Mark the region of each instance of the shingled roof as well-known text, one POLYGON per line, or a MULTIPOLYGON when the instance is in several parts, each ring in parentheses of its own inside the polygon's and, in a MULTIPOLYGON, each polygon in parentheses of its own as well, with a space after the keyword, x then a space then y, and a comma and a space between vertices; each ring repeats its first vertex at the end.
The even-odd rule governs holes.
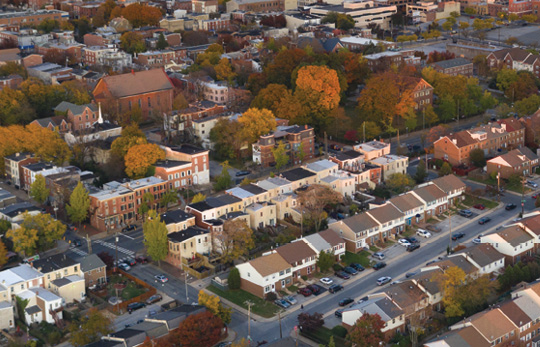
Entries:
POLYGON ((99 83, 105 83, 109 91, 114 97, 118 98, 160 91, 173 89, 173 85, 164 71, 160 69, 151 69, 153 70, 142 71, 104 77, 99 83))

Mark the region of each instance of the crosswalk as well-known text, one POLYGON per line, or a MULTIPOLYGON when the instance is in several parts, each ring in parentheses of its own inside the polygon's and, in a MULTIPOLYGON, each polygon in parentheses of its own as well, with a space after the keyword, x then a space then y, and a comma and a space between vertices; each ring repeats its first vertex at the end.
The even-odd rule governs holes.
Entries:
POLYGON ((102 240, 95 240, 94 243, 99 244, 103 246, 111 249, 115 251, 118 249, 119 254, 119 258, 118 259, 119 263, 123 262, 130 258, 132 258, 135 256, 135 252, 120 246, 116 247, 117 246, 113 243, 106 242, 102 240))
POLYGON ((77 248, 74 246, 73 245, 70 249, 72 252, 80 256, 86 256, 88 253, 82 250, 77 248))

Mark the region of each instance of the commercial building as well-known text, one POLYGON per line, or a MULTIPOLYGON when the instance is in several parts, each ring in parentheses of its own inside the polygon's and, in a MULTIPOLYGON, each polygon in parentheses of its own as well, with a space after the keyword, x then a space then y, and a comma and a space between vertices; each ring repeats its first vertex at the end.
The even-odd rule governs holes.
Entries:
POLYGON ((378 25, 384 29, 388 29, 391 17, 393 15, 397 13, 397 5, 386 5, 380 4, 372 0, 356 0, 354 1, 345 1, 341 4, 337 5, 315 5, 310 10, 310 14, 314 15, 318 15, 322 17, 326 16, 329 12, 336 12, 351 16, 355 22, 355 27, 360 28, 365 28, 372 24, 378 25))

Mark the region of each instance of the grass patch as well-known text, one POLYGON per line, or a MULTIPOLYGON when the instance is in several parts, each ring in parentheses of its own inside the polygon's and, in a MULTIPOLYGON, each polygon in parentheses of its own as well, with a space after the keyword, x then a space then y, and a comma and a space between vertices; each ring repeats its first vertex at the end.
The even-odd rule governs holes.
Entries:
POLYGON ((356 254, 357 253, 348 252, 348 250, 342 258, 342 262, 348 265, 352 263, 357 263, 361 264, 365 268, 369 267, 370 263, 370 259, 369 258, 370 254, 366 251, 362 251, 356 254))
POLYGON ((336 346, 343 346, 347 345, 346 340, 339 336, 333 333, 332 330, 327 328, 323 326, 313 331, 307 332, 302 332, 302 335, 320 344, 328 345, 330 337, 334 336, 334 341, 336 346))
POLYGON ((477 204, 483 204, 485 207, 490 209, 498 206, 498 203, 490 200, 466 194, 464 199, 461 203, 469 207, 473 206, 477 204))
POLYGON ((120 290, 118 291, 123 301, 126 301, 143 294, 147 291, 147 289, 126 278, 127 277, 122 277, 117 275, 109 276, 109 282, 107 288, 109 296, 116 296, 116 291, 114 287, 114 284, 122 282, 126 283, 126 287, 120 292, 120 290))
POLYGON ((249 301, 253 303, 251 309, 253 313, 261 316, 267 318, 273 317, 278 312, 280 308, 274 304, 270 302, 264 300, 252 294, 242 290, 235 290, 223 291, 211 285, 206 288, 212 292, 240 306, 245 309, 249 309, 248 308, 245 301, 249 301))
POLYGON ((376 246, 373 245, 369 247, 372 252, 378 252, 380 249, 376 246))
POLYGON ((432 217, 430 217, 427 221, 427 223, 431 224, 435 224, 439 222, 438 220, 432 217))
POLYGON ((287 289, 289 292, 296 293, 298 291, 298 287, 294 285, 290 285, 292 286, 287 287, 287 289))

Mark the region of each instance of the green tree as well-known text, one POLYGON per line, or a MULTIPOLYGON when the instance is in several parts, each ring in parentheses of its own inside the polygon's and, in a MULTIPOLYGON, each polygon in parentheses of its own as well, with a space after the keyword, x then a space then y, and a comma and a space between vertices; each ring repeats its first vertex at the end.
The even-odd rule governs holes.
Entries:
POLYGON ((455 266, 447 269, 444 273, 438 274, 434 279, 438 284, 443 296, 442 302, 443 301, 445 308, 445 314, 447 318, 458 317, 464 314, 464 311, 461 305, 461 301, 459 297, 459 289, 463 284, 465 280, 466 274, 461 268, 455 266))
POLYGON ((300 160, 300 163, 304 163, 303 162, 306 156, 306 151, 305 153, 303 142, 301 142, 296 153, 296 157, 300 160))
POLYGON ((478 148, 471 150, 471 151, 469 155, 471 163, 476 167, 479 168, 483 168, 486 164, 486 160, 483 149, 478 148))
POLYGON ((230 167, 228 161, 226 161, 222 163, 222 171, 220 175, 218 177, 215 184, 214 185, 214 190, 217 191, 221 191, 229 188, 232 184, 232 180, 230 174, 228 170, 230 167))
POLYGON ((325 272, 329 270, 335 263, 335 257, 333 253, 327 253, 321 250, 318 257, 317 261, 317 265, 319 269, 321 272, 325 272))
POLYGON ((138 212, 139 215, 143 216, 143 220, 144 219, 146 215, 150 210, 154 208, 155 199, 153 194, 149 192, 147 192, 143 194, 142 199, 142 203, 139 205, 138 212))
POLYGON ((444 176, 452 174, 452 169, 451 165, 447 162, 444 162, 442 166, 439 171, 439 176, 444 176))
POLYGON ((391 175, 387 180, 386 178, 386 184, 388 188, 397 193, 400 193, 404 191, 409 187, 413 187, 415 182, 414 181, 408 174, 396 173, 391 175))
POLYGON ((126 31, 120 38, 120 47, 125 51, 131 54, 144 52, 146 49, 144 38, 139 34, 135 32, 131 31, 126 31))
POLYGON ((472 15, 476 14, 476 10, 475 9, 471 7, 466 7, 468 8, 465 8, 464 12, 468 15, 472 15))
POLYGON ((66 211, 69 216, 71 221, 81 224, 87 218, 90 206, 90 201, 88 192, 80 181, 70 196, 69 204, 66 204, 66 211))
POLYGON ((113 332, 113 323, 111 319, 96 309, 91 309, 88 314, 84 316, 78 324, 75 321, 71 324, 69 329, 71 334, 70 342, 75 346, 82 346, 99 341, 102 336, 105 336, 113 332))
POLYGON ((35 180, 32 184, 30 190, 30 196, 37 202, 41 205, 46 201, 49 195, 50 191, 46 186, 46 182, 44 177, 40 174, 36 175, 35 180))
POLYGON ((276 168, 278 172, 289 162, 289 157, 287 153, 287 150, 283 141, 280 141, 277 147, 272 149, 272 153, 274 157, 274 160, 276 164, 276 168))
POLYGON ((497 74, 496 80, 497 82, 497 88, 505 93, 509 87, 515 82, 518 80, 518 75, 516 71, 511 69, 506 68, 502 68, 497 74))
POLYGON ((228 277, 228 287, 231 291, 232 290, 240 289, 241 283, 241 279, 239 271, 236 267, 235 267, 231 269, 231 270, 228 277))
POLYGON ((414 177, 415 181, 419 184, 424 182, 426 177, 427 177, 426 164, 424 160, 420 160, 418 163, 417 168, 417 170, 414 177))
POLYGON ((7 253, 7 249, 4 243, 0 239, 0 269, 6 264, 8 260, 7 253))
POLYGON ((169 45, 163 34, 164 33, 160 33, 158 40, 156 44, 156 48, 159 50, 162 50, 169 46, 169 45))
POLYGON ((192 199, 191 203, 195 203, 200 202, 206 200, 206 195, 205 195, 201 193, 197 193, 192 199))
POLYGON ((148 216, 143 225, 144 243, 148 254, 152 259, 154 261, 158 261, 158 266, 160 266, 160 262, 166 258, 168 253, 168 236, 167 238, 168 231, 164 222, 163 223, 155 210, 149 210, 148 216))
POLYGON ((167 212, 169 204, 173 204, 178 202, 179 198, 178 197, 178 191, 174 189, 169 190, 163 194, 160 200, 160 207, 165 209, 167 212))
POLYGON ((63 223, 54 219, 50 214, 41 214, 31 215, 25 212, 19 228, 9 230, 6 234, 6 237, 11 239, 15 251, 22 253, 25 255, 31 255, 36 253, 36 251, 44 251, 54 247, 56 241, 60 240, 65 233, 66 227, 63 223))

